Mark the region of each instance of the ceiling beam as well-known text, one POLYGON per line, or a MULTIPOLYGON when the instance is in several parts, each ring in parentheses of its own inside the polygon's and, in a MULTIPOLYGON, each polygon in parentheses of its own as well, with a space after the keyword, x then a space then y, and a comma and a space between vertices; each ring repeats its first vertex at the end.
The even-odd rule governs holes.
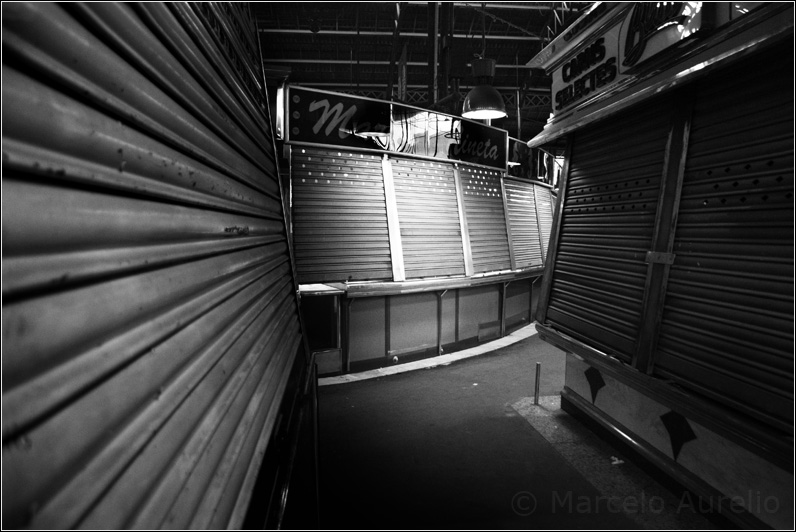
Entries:
MULTIPOLYGON (((487 2, 486 8, 491 9, 514 9, 527 10, 548 11, 552 9, 551 6, 552 2, 537 2, 532 4, 524 3, 501 3, 487 2)), ((468 2, 453 2, 454 7, 482 7, 482 3, 468 2)), ((577 11, 577 9, 569 7, 562 6, 560 2, 554 8, 561 11, 577 11)), ((427 2, 412 1, 414 2, 406 2, 410 5, 427 5, 427 2)))
MULTIPOLYGON (((320 59, 291 59, 269 58, 263 58, 264 63, 277 63, 300 64, 332 64, 349 65, 352 61, 346 60, 320 59)), ((495 68, 506 69, 530 69, 531 67, 525 64, 511 65, 513 64, 497 64, 495 68)), ((359 60, 358 65, 389 65, 390 61, 368 60, 359 60)), ((407 66, 422 67, 427 67, 430 65, 425 62, 406 62, 407 66)), ((472 66, 471 63, 466 63, 466 66, 472 66)))
MULTIPOLYGON (((295 84, 299 86, 312 88, 329 87, 362 88, 378 87, 383 89, 383 83, 368 83, 364 82, 356 86, 349 83, 334 82, 309 81, 295 84)), ((550 89, 532 88, 523 90, 524 93, 534 92, 546 95, 550 94, 550 89)), ((408 89, 426 90, 428 85, 418 84, 407 84, 408 89)), ((509 91, 517 91, 517 86, 495 86, 496 90, 509 91)), ((465 92, 476 85, 470 85, 464 84, 459 86, 460 91, 465 92)))
MULTIPOLYGON (((362 31, 358 32, 353 30, 322 30, 317 33, 313 33, 306 29, 289 29, 259 28, 260 34, 291 34, 336 35, 358 35, 362 37, 377 36, 387 36, 392 37, 393 33, 386 31, 362 31)), ((525 35, 486 35, 486 39, 490 40, 527 41, 541 41, 542 37, 525 35)), ((401 32, 399 36, 404 37, 421 38, 428 39, 427 33, 415 32, 401 32)), ((473 35, 456 34, 452 37, 466 39, 473 38, 473 35)))

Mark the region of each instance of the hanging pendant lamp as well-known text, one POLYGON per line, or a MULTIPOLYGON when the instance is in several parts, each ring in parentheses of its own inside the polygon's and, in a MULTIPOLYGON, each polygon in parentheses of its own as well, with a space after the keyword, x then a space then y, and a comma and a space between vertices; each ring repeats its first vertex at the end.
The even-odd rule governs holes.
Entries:
POLYGON ((506 117, 507 114, 502 96, 490 83, 495 73, 495 60, 485 58, 485 27, 484 12, 482 8, 482 53, 480 57, 472 61, 472 67, 473 75, 477 80, 478 85, 467 94, 463 103, 462 117, 476 120, 496 119, 506 117))
POLYGON ((494 76, 495 60, 491 59, 479 58, 472 61, 473 74, 478 80, 479 84, 467 94, 463 103, 462 117, 480 120, 502 118, 507 116, 504 102, 500 93, 487 82, 494 76))

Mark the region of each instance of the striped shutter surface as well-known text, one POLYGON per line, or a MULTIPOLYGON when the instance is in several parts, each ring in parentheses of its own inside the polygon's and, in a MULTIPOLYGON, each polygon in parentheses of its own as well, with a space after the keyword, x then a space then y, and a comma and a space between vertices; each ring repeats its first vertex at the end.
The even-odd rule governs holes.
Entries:
POLYGON ((534 186, 539 231, 541 236, 541 243, 543 262, 547 257, 553 221, 553 209, 555 204, 556 198, 552 190, 549 186, 544 186, 536 183, 534 186))
POLYGON ((467 219, 474 273, 510 269, 511 265, 505 214, 501 189, 501 172, 462 164, 459 168, 465 215, 467 219))
POLYGON ((540 231, 535 194, 536 186, 528 181, 506 178, 504 184, 506 195, 507 215, 511 231, 517 268, 539 267, 543 265, 540 231))
POLYGON ((293 229, 297 275, 300 283, 392 279, 392 270, 381 156, 372 154, 314 148, 292 147, 293 229))
POLYGON ((574 137, 555 262, 547 318, 561 330, 625 361, 630 361, 638 335, 647 269, 646 252, 650 249, 666 146, 669 116, 654 104, 584 130, 574 137), (604 146, 615 146, 612 151, 604 146))
MULTIPOLYGON (((735 66, 719 77, 699 85, 693 117, 691 135, 674 246, 675 261, 671 268, 656 361, 656 372, 690 388, 697 389, 775 426, 793 428, 793 219, 794 162, 793 157, 793 70, 772 62, 761 62, 759 57, 735 66)), ((767 57, 784 57, 792 53, 789 44, 766 52, 767 57)))
POLYGON ((453 275, 465 275, 464 258, 457 197, 453 168, 450 164, 407 159, 391 159, 396 196, 404 264, 407 278, 453 275))
POLYGON ((3 526, 7 528, 239 528, 244 516, 301 337, 270 129, 264 100, 257 96, 257 80, 240 73, 240 55, 229 55, 246 46, 243 14, 222 14, 212 5, 3 3, 3 287, 3 526), (223 26, 236 29, 223 39, 223 26))

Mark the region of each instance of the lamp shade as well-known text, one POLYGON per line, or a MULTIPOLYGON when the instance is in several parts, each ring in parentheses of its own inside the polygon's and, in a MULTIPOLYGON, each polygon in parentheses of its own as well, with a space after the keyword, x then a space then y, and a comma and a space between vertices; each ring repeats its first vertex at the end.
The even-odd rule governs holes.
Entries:
POLYGON ((490 85, 483 84, 475 87, 467 94, 463 103, 462 117, 466 118, 480 120, 487 119, 495 119, 507 116, 502 96, 495 88, 490 85))

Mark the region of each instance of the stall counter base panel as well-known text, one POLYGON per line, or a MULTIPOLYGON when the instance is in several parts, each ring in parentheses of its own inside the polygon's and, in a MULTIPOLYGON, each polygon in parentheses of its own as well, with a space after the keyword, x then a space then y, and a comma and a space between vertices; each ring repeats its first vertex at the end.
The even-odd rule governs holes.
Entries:
POLYGON ((398 365, 342 375, 319 378, 318 382, 319 386, 324 386, 356 382, 423 369, 427 369, 446 365, 490 352, 516 343, 537 334, 535 324, 530 324, 508 335, 490 342, 456 352, 416 361, 398 365))
POLYGON ((566 358, 565 390, 562 394, 572 406, 621 437, 647 448, 647 458, 654 457, 654 463, 696 494, 709 502, 723 506, 720 511, 728 518, 744 528, 761 524, 778 529, 791 529, 793 521, 794 479, 792 471, 788 472, 682 414, 656 401, 639 390, 623 383, 569 351, 566 358))

